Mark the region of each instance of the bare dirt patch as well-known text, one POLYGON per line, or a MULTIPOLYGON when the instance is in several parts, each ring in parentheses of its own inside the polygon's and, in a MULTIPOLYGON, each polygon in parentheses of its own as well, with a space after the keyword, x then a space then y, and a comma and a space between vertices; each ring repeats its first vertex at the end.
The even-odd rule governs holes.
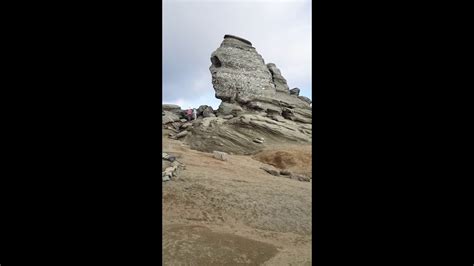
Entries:
MULTIPOLYGON (((311 265, 311 243, 312 235, 311 214, 312 210, 311 195, 311 183, 271 175, 259 168, 265 164, 254 159, 250 156, 230 155, 228 161, 221 161, 213 158, 212 154, 192 150, 185 144, 179 141, 163 138, 163 151, 177 157, 179 161, 185 164, 185 168, 176 179, 163 183, 162 213, 163 223, 163 255, 164 265, 237 265, 247 263, 251 265, 311 265)), ((309 155, 311 150, 310 146, 289 146, 272 149, 273 152, 284 151, 309 155)), ((294 164, 285 166, 291 169, 300 169, 304 172, 312 172, 300 158, 294 164)))
POLYGON ((263 163, 269 164, 283 170, 288 170, 296 173, 305 175, 312 176, 312 155, 311 146, 288 146, 286 147, 278 147, 270 149, 265 150, 253 156, 253 158, 263 163))
POLYGON ((164 231, 163 255, 164 261, 164 265, 260 265, 264 262, 275 256, 278 251, 274 245, 227 233, 212 232, 208 227, 195 225, 191 226, 175 225, 164 231))

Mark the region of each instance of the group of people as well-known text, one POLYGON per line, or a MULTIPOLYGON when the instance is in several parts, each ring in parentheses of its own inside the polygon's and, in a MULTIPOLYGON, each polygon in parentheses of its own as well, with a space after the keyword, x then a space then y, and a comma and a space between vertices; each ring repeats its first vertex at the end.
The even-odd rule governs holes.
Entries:
POLYGON ((186 114, 187 114, 188 121, 192 120, 196 120, 197 118, 197 112, 195 108, 188 107, 190 108, 186 110, 186 114))

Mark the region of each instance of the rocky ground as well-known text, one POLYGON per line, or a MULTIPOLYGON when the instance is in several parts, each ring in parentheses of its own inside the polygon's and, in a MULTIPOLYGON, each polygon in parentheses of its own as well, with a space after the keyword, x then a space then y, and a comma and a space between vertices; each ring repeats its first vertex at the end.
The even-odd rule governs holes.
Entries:
POLYGON ((163 255, 164 265, 311 265, 312 214, 311 193, 312 168, 311 161, 312 123, 312 107, 310 99, 301 95, 298 88, 290 89, 280 70, 272 63, 267 64, 249 41, 232 35, 225 35, 221 45, 212 53, 210 70, 216 98, 222 101, 217 110, 204 104, 194 110, 195 118, 190 121, 179 105, 162 104, 163 147, 162 154, 163 206, 163 255))
POLYGON ((163 217, 163 265, 311 265, 311 256, 312 224, 311 182, 304 182, 280 176, 274 176, 261 169, 262 166, 271 166, 311 177, 311 145, 296 145, 274 146, 252 156, 240 155, 228 155, 225 162, 214 158, 213 154, 189 149, 189 145, 179 140, 169 138, 169 130, 163 130, 163 151, 176 157, 177 161, 184 165, 178 175, 163 183, 162 213, 163 217))

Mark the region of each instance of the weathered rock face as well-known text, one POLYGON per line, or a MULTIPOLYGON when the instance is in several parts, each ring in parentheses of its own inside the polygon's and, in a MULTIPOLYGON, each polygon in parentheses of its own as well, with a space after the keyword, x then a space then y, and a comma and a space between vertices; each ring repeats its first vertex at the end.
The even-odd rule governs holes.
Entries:
POLYGON ((163 115, 162 116, 162 123, 163 125, 174 122, 180 121, 180 117, 174 113, 169 111, 162 111, 163 115))
POLYGON ((213 117, 205 118, 196 122, 192 130, 192 136, 188 139, 191 148, 202 151, 208 152, 212 152, 216 150, 236 154, 253 154, 261 150, 268 145, 281 144, 282 142, 293 143, 309 143, 312 139, 312 125, 289 120, 277 121, 255 114, 245 114, 228 120, 218 117, 213 117), (254 139, 260 139, 265 141, 254 142, 254 139))
POLYGON ((289 87, 288 87, 286 79, 282 76, 280 71, 276 66, 274 63, 271 63, 267 64, 267 68, 268 68, 272 75, 272 80, 275 85, 276 91, 282 92, 285 93, 289 93, 289 87))
POLYGON ((221 151, 236 154, 254 154, 267 146, 284 142, 307 143, 311 142, 312 121, 311 100, 299 95, 299 89, 294 89, 290 92, 287 81, 274 63, 265 64, 264 60, 249 41, 236 36, 226 35, 219 48, 211 54, 211 63, 210 70, 216 98, 223 101, 215 113, 209 106, 202 106, 198 108, 198 114, 202 114, 203 119, 199 118, 189 130, 191 134, 185 137, 193 149, 210 152, 221 151))
POLYGON ((272 63, 266 64, 263 58, 249 42, 239 37, 226 35, 220 47, 211 54, 211 63, 210 70, 212 77, 212 83, 216 93, 216 97, 226 103, 236 104, 241 106, 245 110, 259 110, 267 112, 269 109, 277 112, 281 115, 281 108, 284 107, 294 108, 294 107, 310 109, 308 102, 298 97, 294 94, 290 95, 289 88, 285 79, 276 65, 272 63))
POLYGON ((224 115, 237 115, 237 114, 242 112, 243 110, 241 106, 237 104, 233 104, 224 102, 221 102, 221 103, 217 111, 218 111, 219 114, 224 115))
POLYGON ((162 110, 165 111, 167 111, 175 114, 176 115, 181 116, 181 115, 183 111, 182 111, 180 106, 172 104, 163 104, 162 106, 162 110))

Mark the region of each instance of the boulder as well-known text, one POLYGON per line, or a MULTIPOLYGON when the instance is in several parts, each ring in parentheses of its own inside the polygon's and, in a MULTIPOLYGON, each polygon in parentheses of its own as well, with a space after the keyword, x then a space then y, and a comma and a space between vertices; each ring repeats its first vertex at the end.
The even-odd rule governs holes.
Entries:
POLYGON ((292 175, 292 172, 288 170, 283 169, 283 170, 280 171, 280 173, 281 175, 290 176, 292 175))
POLYGON ((175 122, 180 121, 180 117, 177 115, 169 111, 163 111, 164 115, 162 117, 162 123, 163 125, 175 122))
POLYGON ((172 113, 176 115, 180 118, 182 118, 183 112, 183 111, 180 106, 172 104, 162 104, 162 109, 163 111, 167 111, 172 113))
POLYGON ((202 112, 202 116, 205 117, 215 117, 214 111, 212 107, 211 106, 207 106, 202 112))
POLYGON ((299 96, 300 90, 299 88, 294 88, 290 90, 290 95, 292 95, 299 96))
POLYGON ((213 157, 216 159, 224 161, 227 161, 228 159, 228 154, 224 152, 216 151, 213 152, 213 157))
POLYGON ((181 110, 181 107, 177 105, 173 104, 162 104, 162 109, 165 111, 172 111, 181 110))
POLYGON ((197 110, 196 111, 196 112, 198 116, 202 116, 203 111, 209 106, 206 105, 203 105, 199 106, 197 110))
POLYGON ((237 114, 243 111, 243 110, 241 106, 240 105, 223 102, 222 101, 218 108, 217 113, 221 115, 239 115, 237 114))

